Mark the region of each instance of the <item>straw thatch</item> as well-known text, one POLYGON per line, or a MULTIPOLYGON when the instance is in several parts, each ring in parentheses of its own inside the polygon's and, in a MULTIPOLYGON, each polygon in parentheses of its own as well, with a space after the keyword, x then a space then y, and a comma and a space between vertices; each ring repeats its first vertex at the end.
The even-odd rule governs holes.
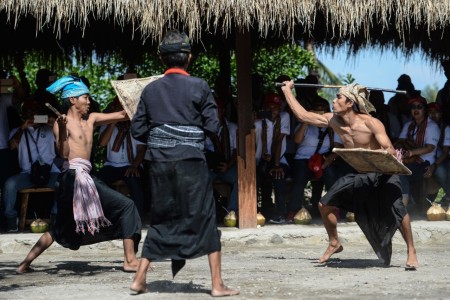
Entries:
MULTIPOLYGON (((95 48, 100 52, 113 48, 129 48, 135 51, 141 46, 157 43, 167 28, 180 28, 186 31, 195 42, 204 43, 214 36, 230 37, 235 30, 250 30, 256 39, 292 41, 300 39, 313 39, 318 45, 333 46, 348 42, 355 51, 362 47, 377 45, 383 47, 399 47, 407 53, 419 47, 431 58, 450 57, 449 31, 450 27, 450 0, 442 0, 268 0, 118 0, 0 0, 0 33, 2 37, 20 39, 15 49, 26 50, 27 46, 45 49, 51 47, 52 51, 68 52, 70 48, 95 48), (21 41, 21 37, 25 37, 26 41, 21 41)), ((13 52, 13 44, 0 49, 0 55, 13 52)))

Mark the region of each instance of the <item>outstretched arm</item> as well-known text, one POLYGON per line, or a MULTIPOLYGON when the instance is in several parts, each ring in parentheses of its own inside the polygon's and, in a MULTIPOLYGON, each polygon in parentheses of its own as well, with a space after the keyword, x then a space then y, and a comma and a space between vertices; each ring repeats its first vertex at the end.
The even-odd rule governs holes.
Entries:
POLYGON ((295 116, 299 120, 305 123, 313 125, 320 127, 329 127, 329 121, 333 115, 332 113, 319 114, 305 110, 297 100, 292 92, 294 85, 293 80, 289 81, 285 81, 283 86, 281 88, 285 96, 287 102, 295 116))
POLYGON ((92 122, 93 120, 95 126, 99 126, 112 123, 114 122, 118 122, 122 121, 129 120, 128 116, 124 110, 121 111, 109 113, 92 113, 88 116, 90 120, 92 117, 92 122))

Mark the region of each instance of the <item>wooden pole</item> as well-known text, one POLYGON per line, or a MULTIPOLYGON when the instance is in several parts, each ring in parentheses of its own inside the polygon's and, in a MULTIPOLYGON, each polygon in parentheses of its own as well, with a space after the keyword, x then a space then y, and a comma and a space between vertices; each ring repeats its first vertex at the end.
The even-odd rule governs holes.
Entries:
POLYGON ((238 136, 237 155, 238 177, 239 217, 238 215, 239 228, 256 228, 257 224, 256 175, 255 142, 254 124, 253 119, 251 79, 251 35, 249 31, 245 30, 241 32, 238 28, 236 31, 236 51, 237 73, 238 136))

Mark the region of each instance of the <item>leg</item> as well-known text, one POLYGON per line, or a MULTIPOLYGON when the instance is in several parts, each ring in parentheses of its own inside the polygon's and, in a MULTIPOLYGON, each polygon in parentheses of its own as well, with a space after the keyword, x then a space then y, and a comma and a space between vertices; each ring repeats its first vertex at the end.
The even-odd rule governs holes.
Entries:
POLYGON ((224 285, 221 275, 221 253, 219 250, 208 255, 209 264, 211 273, 212 285, 211 296, 216 297, 238 295, 240 291, 230 289, 224 285))
POLYGON ((146 284, 146 274, 151 262, 149 259, 143 257, 141 259, 137 270, 132 284, 130 288, 133 291, 139 294, 143 293, 147 293, 148 291, 146 284))
POLYGON ((337 218, 334 212, 336 208, 333 206, 324 205, 319 202, 319 210, 321 214, 323 222, 329 238, 329 243, 328 247, 325 252, 319 260, 319 264, 325 262, 334 254, 343 251, 343 248, 338 239, 337 224, 337 218))
POLYGON ((18 191, 25 188, 29 188, 33 186, 28 173, 21 173, 16 175, 9 177, 6 181, 3 187, 2 193, 3 201, 3 213, 8 225, 9 224, 14 227, 7 228, 7 230, 17 230, 16 221, 18 214, 15 208, 16 204, 17 196, 18 191))
POLYGON ((17 274, 21 274, 26 273, 26 272, 31 270, 30 267, 31 263, 44 251, 51 246, 54 241, 52 236, 51 236, 49 232, 45 232, 36 243, 30 251, 26 257, 20 264, 16 271, 17 274))
POLYGON ((406 214, 403 219, 400 227, 400 231, 406 243, 407 247, 407 257, 406 266, 409 267, 417 268, 419 265, 416 254, 416 251, 414 245, 411 226, 409 214, 406 214))
POLYGON ((137 271, 139 266, 139 262, 136 257, 134 249, 134 240, 132 239, 123 239, 124 255, 124 259, 123 270, 126 272, 135 272, 137 271))

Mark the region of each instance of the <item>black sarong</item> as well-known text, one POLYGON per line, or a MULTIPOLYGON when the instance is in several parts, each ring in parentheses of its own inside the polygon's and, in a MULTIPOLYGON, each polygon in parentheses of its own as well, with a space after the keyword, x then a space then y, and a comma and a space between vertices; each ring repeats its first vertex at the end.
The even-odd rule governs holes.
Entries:
POLYGON ((149 166, 149 176, 151 184, 151 207, 150 226, 142 250, 142 256, 154 261, 160 261, 168 258, 172 260, 173 277, 184 266, 185 260, 195 258, 221 250, 220 233, 217 227, 213 194, 212 183, 207 166, 205 161, 193 159, 168 162, 152 162, 149 166))
POLYGON ((407 211, 402 201, 402 193, 400 181, 398 175, 386 175, 374 173, 366 174, 349 174, 342 177, 334 184, 320 202, 326 205, 335 206, 351 212, 355 212, 355 220, 368 240, 378 257, 384 264, 389 265, 391 260, 392 250, 392 238, 399 227, 407 211))
POLYGON ((106 227, 101 227, 100 231, 92 235, 86 231, 86 234, 80 233, 76 233, 76 226, 73 214, 73 198, 75 175, 75 170, 69 169, 59 175, 56 185, 57 215, 55 223, 50 233, 57 243, 66 248, 77 250, 82 245, 87 245, 112 240, 130 238, 134 240, 134 248, 137 253, 141 236, 141 220, 138 212, 133 200, 112 189, 96 177, 92 176, 99 195, 103 211, 105 216, 113 225, 106 227))

